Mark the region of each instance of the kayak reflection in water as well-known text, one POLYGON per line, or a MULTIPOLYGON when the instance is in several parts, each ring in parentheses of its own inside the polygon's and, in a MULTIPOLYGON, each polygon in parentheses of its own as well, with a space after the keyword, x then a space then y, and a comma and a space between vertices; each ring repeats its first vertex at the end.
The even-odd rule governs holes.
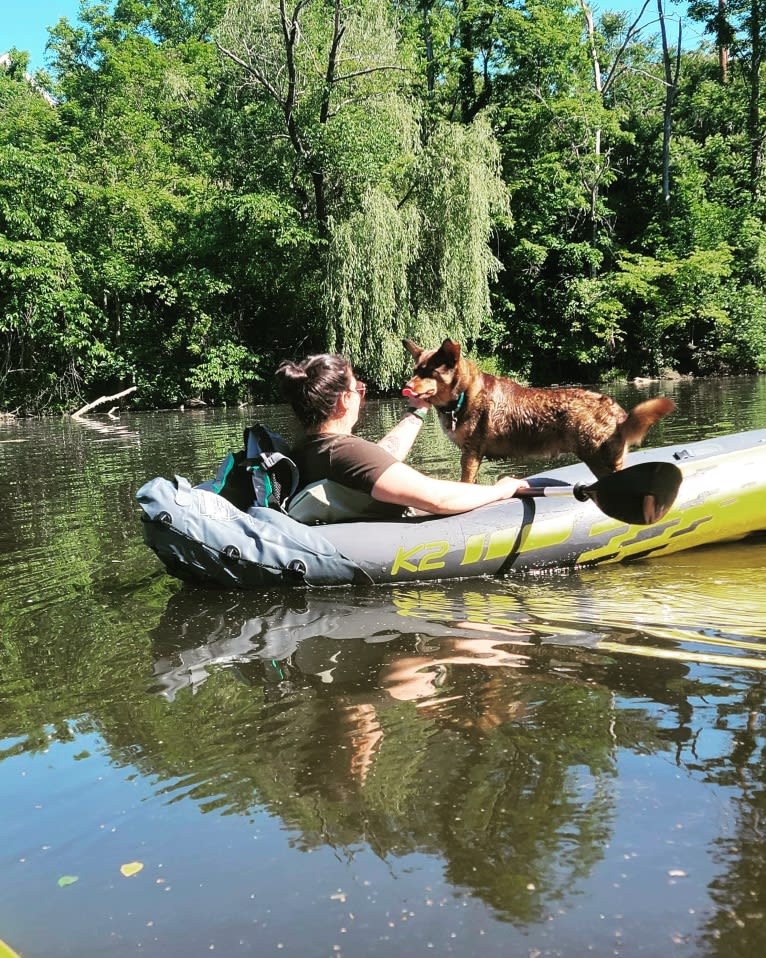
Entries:
MULTIPOLYGON (((344 745, 335 757, 358 786, 365 782, 385 735, 382 715, 399 703, 413 703, 421 716, 482 735, 525 714, 526 706, 519 696, 521 686, 535 677, 528 671, 531 638, 538 645, 545 641, 526 628, 524 609, 508 605, 502 610, 506 623, 477 621, 477 608, 458 595, 451 601, 432 590, 423 596, 416 591, 394 594, 395 604, 345 603, 335 598, 294 594, 260 615, 238 620, 226 602, 216 613, 214 600, 200 607, 193 594, 174 596, 155 635, 155 649, 161 654, 154 666, 155 687, 170 701, 183 689, 198 690, 216 669, 236 669, 239 679, 263 687, 268 698, 288 698, 310 687, 332 695, 335 730, 344 745), (193 602, 197 614, 189 614, 193 602)), ((580 642, 594 643, 591 638, 580 637, 580 642)))

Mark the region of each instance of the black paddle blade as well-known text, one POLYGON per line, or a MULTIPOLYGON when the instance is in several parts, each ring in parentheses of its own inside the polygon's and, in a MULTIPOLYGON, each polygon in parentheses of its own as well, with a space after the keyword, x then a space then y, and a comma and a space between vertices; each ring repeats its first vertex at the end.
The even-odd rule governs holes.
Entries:
POLYGON ((681 470, 670 462, 647 462, 637 464, 602 478, 590 485, 579 484, 574 487, 574 496, 582 502, 589 498, 607 515, 629 524, 649 525, 661 520, 675 502, 682 479, 681 470))

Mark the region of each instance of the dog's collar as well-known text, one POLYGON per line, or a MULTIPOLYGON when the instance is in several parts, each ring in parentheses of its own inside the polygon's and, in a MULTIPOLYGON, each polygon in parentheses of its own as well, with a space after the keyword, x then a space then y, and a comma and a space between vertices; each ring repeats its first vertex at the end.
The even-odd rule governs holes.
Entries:
POLYGON ((465 392, 461 392, 457 400, 440 410, 449 418, 452 431, 456 430, 458 414, 463 406, 465 401, 465 392))

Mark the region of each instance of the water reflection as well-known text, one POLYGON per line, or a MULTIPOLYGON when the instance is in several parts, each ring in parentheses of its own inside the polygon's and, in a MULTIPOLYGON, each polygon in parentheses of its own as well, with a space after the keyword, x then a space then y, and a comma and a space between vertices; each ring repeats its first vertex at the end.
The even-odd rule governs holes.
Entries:
MULTIPOLYGON (((305 876, 299 911, 308 917, 307 931, 292 933, 293 954, 331 953, 333 944, 315 888, 334 865, 333 882, 362 885, 361 861, 373 858, 391 873, 361 902, 366 930, 439 882, 442 901, 479 903, 486 938, 453 942, 443 920, 395 945, 357 938, 353 954, 427 954, 429 942, 460 955, 548 952, 661 954, 679 925, 691 948, 708 955, 760 955, 766 942, 764 669, 766 542, 752 542, 578 573, 389 590, 237 594, 186 589, 164 575, 141 542, 133 494, 147 476, 176 470, 200 481, 255 417, 291 430, 281 409, 135 415, 103 433, 69 423, 4 424, 0 448, 0 576, 0 771, 5 797, 18 797, 3 829, 3 847, 21 850, 7 870, 3 897, 22 932, 11 939, 19 950, 38 933, 40 896, 59 893, 59 921, 76 914, 67 941, 85 953, 109 954, 111 927, 94 945, 83 928, 115 923, 122 947, 159 955, 195 953, 196 935, 220 909, 232 955, 254 914, 260 921, 251 953, 274 953, 282 940, 263 926, 281 910, 298 872, 305 876), (176 885, 161 916, 181 937, 156 944, 134 924, 157 916, 147 883, 93 877, 134 857, 154 858, 176 872, 176 885), (251 854, 255 822, 273 824, 269 853, 251 854), (200 887, 212 873, 247 876, 231 885, 200 887), (104 804, 120 827, 116 838, 102 830, 104 804), (81 884, 58 890, 55 879, 75 869, 81 884), (181 881, 180 847, 191 848, 186 886, 181 881), (604 914, 613 920, 614 938, 598 937, 604 914), (36 873, 16 861, 36 853, 36 873), (37 805, 49 808, 43 830, 37 805)), ((678 384, 681 414, 651 438, 656 443, 766 425, 766 381, 760 376, 737 393, 730 384, 678 384)), ((428 470, 454 475, 455 451, 430 423, 417 453, 428 470)), ((400 405, 370 403, 365 428, 378 436, 400 405)))
MULTIPOLYGON (((379 594, 347 594, 298 592, 276 595, 273 602, 250 618, 246 616, 248 600, 240 598, 215 614, 208 607, 201 609, 189 593, 178 594, 170 603, 155 634, 155 648, 166 653, 155 663, 155 675, 164 694, 171 699, 185 685, 195 688, 208 677, 211 668, 258 659, 296 665, 306 674, 315 676, 324 683, 347 681, 360 672, 360 655, 378 660, 390 651, 383 647, 407 635, 414 635, 417 648, 425 648, 428 635, 459 649, 462 640, 487 643, 506 640, 526 642, 531 633, 523 627, 512 625, 514 615, 522 616, 512 602, 505 623, 494 626, 488 619, 480 626, 485 636, 496 630, 498 639, 480 639, 474 622, 468 621, 470 601, 458 612, 458 602, 447 602, 445 591, 398 591, 386 598, 393 601, 381 603, 379 594), (349 660, 350 678, 343 679, 345 660, 349 660)), ((467 648, 480 649, 478 643, 467 648)))
MULTIPOLYGON (((245 788, 237 798, 208 766, 204 748, 196 754, 195 796, 216 795, 215 806, 247 811, 249 801, 262 800, 299 831, 307 847, 368 842, 383 856, 425 849, 445 856, 451 880, 469 886, 502 914, 518 922, 534 921, 605 853, 614 816, 616 757, 623 749, 662 754, 704 778, 737 761, 741 777, 759 764, 753 747, 746 755, 742 739, 761 741, 761 679, 752 680, 735 650, 727 649, 729 673, 698 672, 689 633, 669 631, 655 622, 665 592, 694 572, 670 565, 653 590, 637 570, 634 586, 642 589, 644 623, 633 604, 630 581, 619 621, 612 586, 584 573, 575 589, 547 581, 478 590, 435 588, 394 591, 391 606, 381 606, 378 594, 302 595, 275 601, 249 616, 248 599, 222 600, 193 612, 191 595, 181 593, 170 602, 154 634, 154 689, 188 709, 187 690, 206 701, 234 703, 242 750, 225 773, 245 788), (676 653, 665 660, 644 654, 656 640, 676 653), (718 730, 713 751, 706 737, 711 723, 718 730)), ((692 645, 718 638, 727 628, 726 604, 709 603, 699 614, 692 645)), ((753 639, 763 636, 763 608, 753 616, 753 639)), ((723 570, 716 584, 725 592, 731 585, 723 570)), ((218 764, 222 742, 213 734, 218 764)), ((763 654, 755 641, 750 654, 763 654)))
POLYGON ((716 549, 686 553, 671 560, 498 583, 484 582, 470 587, 438 586, 390 590, 382 603, 380 592, 340 591, 279 593, 257 600, 229 596, 216 613, 216 602, 199 605, 194 591, 182 591, 169 604, 154 637, 155 650, 164 650, 154 669, 158 685, 169 698, 186 685, 195 688, 207 679, 211 669, 257 659, 290 664, 326 683, 338 682, 348 658, 352 675, 360 672, 360 652, 375 647, 378 655, 391 654, 385 647, 405 635, 416 636, 415 659, 408 665, 391 666, 382 683, 397 686, 391 675, 399 675, 402 688, 390 693, 405 699, 404 686, 422 699, 446 666, 509 664, 512 650, 520 664, 542 655, 542 646, 555 644, 557 656, 572 658, 576 648, 737 667, 766 668, 766 600, 762 588, 766 541, 750 541, 716 549))
MULTIPOLYGON (((189 618, 188 596, 178 595, 154 632, 157 686, 175 702, 161 732, 166 742, 192 699, 180 689, 192 690, 197 724, 192 744, 194 775, 170 786, 168 794, 192 792, 203 805, 246 813, 254 802, 262 802, 300 832, 302 846, 368 844, 383 858, 417 851, 442 856, 451 882, 471 888, 500 913, 522 923, 541 919, 547 903, 567 896, 576 881, 600 858, 609 836, 613 799, 610 783, 615 774, 611 692, 560 666, 550 654, 540 666, 515 648, 531 637, 524 628, 511 626, 479 636, 471 623, 408 618, 386 610, 373 598, 357 603, 312 597, 242 620, 231 603, 189 618), (224 745, 220 726, 235 721, 238 733, 224 745)), ((403 593, 398 599, 410 607, 414 596, 403 593)))
POLYGON ((731 955, 754 956, 762 952, 766 938, 766 877, 764 865, 766 850, 766 783, 763 725, 766 685, 762 677, 744 693, 742 706, 719 706, 717 724, 731 734, 732 747, 728 762, 715 757, 699 756, 705 779, 738 795, 734 803, 735 823, 729 833, 716 839, 711 852, 719 873, 711 885, 711 895, 716 907, 714 915, 705 925, 701 936, 708 954, 725 958, 731 955))

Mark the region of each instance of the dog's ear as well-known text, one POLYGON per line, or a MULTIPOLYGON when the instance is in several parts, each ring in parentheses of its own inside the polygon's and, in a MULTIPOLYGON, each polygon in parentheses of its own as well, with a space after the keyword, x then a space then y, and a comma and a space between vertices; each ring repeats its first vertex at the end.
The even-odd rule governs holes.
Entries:
POLYGON ((461 345, 452 339, 447 338, 442 342, 441 351, 447 359, 449 365, 457 365, 460 359, 461 351, 461 345))
POLYGON ((407 339, 403 339, 402 342, 404 346, 417 362, 422 354, 423 349, 416 344, 411 340, 407 339))

